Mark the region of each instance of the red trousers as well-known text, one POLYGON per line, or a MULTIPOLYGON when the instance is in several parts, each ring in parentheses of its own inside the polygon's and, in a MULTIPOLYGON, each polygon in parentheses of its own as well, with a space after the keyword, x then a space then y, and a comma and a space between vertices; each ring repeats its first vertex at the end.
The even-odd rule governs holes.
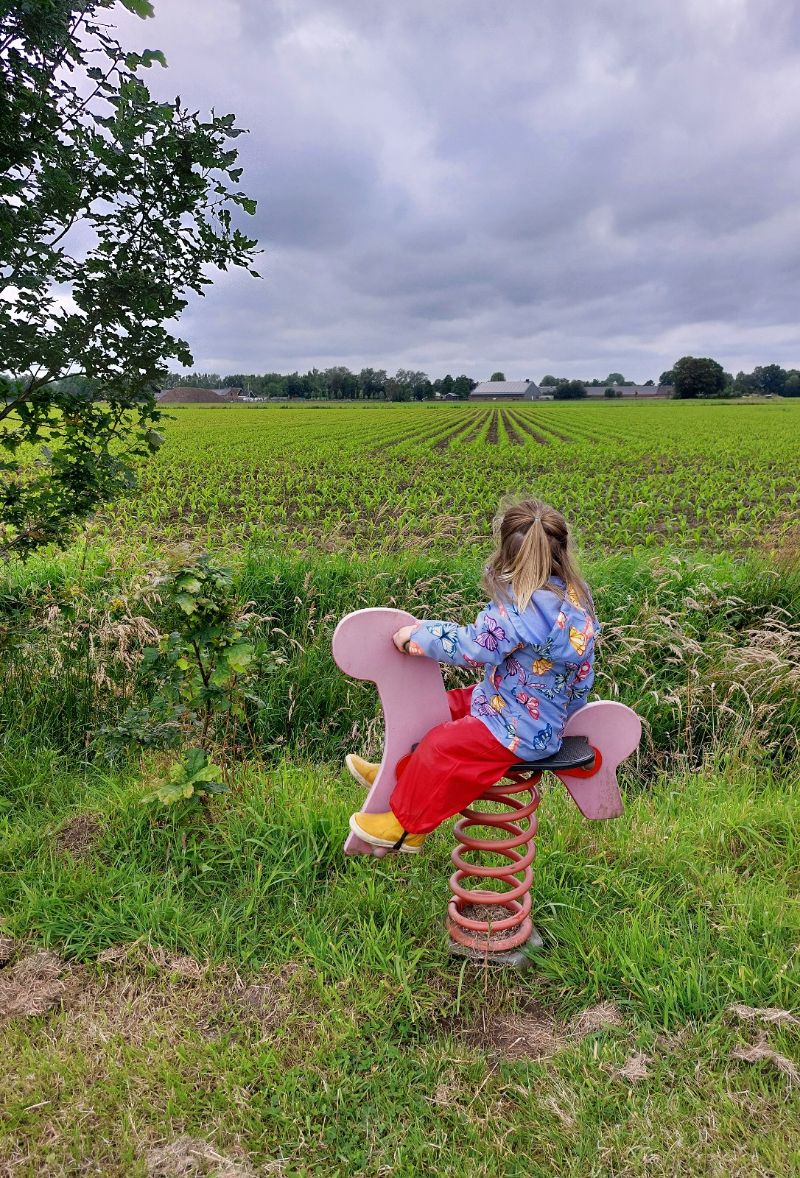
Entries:
POLYGON ((490 786, 496 784, 519 758, 498 742, 481 720, 469 714, 473 688, 451 690, 447 694, 452 719, 431 729, 411 754, 401 759, 397 767, 397 783, 390 799, 391 809, 406 832, 414 834, 429 833, 442 822, 473 802, 490 786))

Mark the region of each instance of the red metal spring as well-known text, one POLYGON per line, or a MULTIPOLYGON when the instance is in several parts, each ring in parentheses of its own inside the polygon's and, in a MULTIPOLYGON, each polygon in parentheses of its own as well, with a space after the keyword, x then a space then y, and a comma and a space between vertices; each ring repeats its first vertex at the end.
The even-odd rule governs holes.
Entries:
POLYGON ((530 890, 533 882, 532 865, 536 851, 534 839, 539 824, 534 813, 541 801, 536 786, 542 778, 540 773, 514 783, 503 782, 491 787, 478 799, 501 803, 512 812, 488 812, 467 808, 461 812, 463 816, 455 825, 454 832, 460 843, 450 856, 456 868, 449 882, 454 896, 448 908, 450 938, 462 945, 482 953, 509 951, 525 943, 533 933, 530 890), (467 905, 498 905, 508 910, 509 917, 494 921, 474 919, 463 914, 467 905), (462 856, 467 851, 499 854, 509 860, 508 864, 492 867, 467 862, 462 856), (503 892, 464 888, 461 882, 471 878, 501 880, 507 887, 503 892), (465 832, 471 827, 492 827, 504 832, 506 837, 480 839, 465 832), (530 801, 526 803, 514 795, 530 792, 530 801), (518 824, 527 818, 527 827, 518 824))

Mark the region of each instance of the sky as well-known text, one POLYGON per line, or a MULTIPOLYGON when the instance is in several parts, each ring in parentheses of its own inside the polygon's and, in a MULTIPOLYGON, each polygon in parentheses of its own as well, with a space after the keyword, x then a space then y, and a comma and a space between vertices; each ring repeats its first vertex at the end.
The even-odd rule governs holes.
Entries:
POLYGON ((255 218, 243 217, 242 228, 260 240, 259 280, 238 272, 220 275, 204 299, 193 299, 179 323, 199 370, 221 373, 306 370, 337 365, 424 369, 433 379, 448 372, 485 379, 498 368, 510 379, 539 379, 546 373, 591 379, 616 370, 632 381, 656 380, 682 354, 713 356, 733 373, 767 363, 800 366, 797 318, 800 289, 800 0, 282 0, 155 0, 156 17, 143 22, 116 8, 119 36, 129 48, 162 48, 170 68, 153 67, 146 77, 159 97, 179 96, 195 109, 234 113, 250 134, 239 139, 243 191, 259 201, 255 218))

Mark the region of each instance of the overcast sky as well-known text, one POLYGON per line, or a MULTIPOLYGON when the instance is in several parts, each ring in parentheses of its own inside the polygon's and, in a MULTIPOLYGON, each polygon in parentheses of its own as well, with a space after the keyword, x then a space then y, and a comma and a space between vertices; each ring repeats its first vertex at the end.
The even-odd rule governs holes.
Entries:
POLYGON ((160 94, 235 115, 251 134, 240 139, 244 189, 259 204, 246 226, 262 243, 261 280, 224 274, 180 321, 200 371, 287 371, 340 364, 469 374, 481 380, 500 367, 509 379, 555 374, 601 378, 614 369, 635 380, 655 379, 682 354, 712 355, 733 371, 763 363, 800 364, 796 310, 800 301, 800 0, 326 0, 155 0, 156 18, 143 23, 119 10, 118 22, 125 45, 164 49, 170 69, 148 74, 160 94))

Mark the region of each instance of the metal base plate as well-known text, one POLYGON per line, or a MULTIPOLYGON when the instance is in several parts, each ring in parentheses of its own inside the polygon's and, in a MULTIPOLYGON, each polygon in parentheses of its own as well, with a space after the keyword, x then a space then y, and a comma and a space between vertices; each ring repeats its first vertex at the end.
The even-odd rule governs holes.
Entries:
POLYGON ((544 943, 539 933, 535 930, 524 944, 512 950, 487 952, 459 944, 451 939, 449 945, 450 956, 466 958, 475 962, 476 964, 507 968, 522 972, 534 966, 533 951, 542 948, 544 943))

